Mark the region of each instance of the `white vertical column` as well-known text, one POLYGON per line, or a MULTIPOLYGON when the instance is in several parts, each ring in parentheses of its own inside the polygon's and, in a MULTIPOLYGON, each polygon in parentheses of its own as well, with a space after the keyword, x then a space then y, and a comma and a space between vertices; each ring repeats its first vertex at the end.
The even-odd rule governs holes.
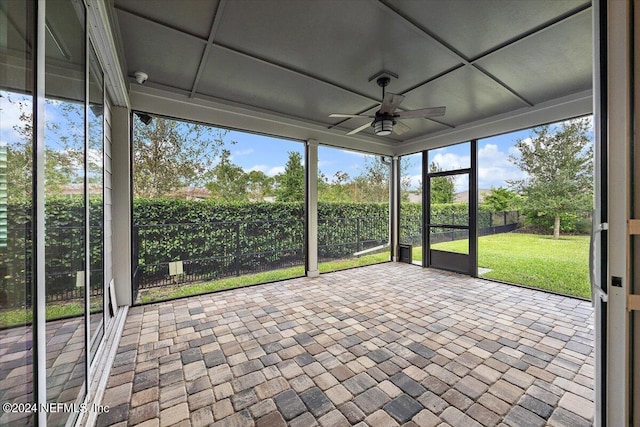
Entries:
POLYGON ((607 411, 607 425, 614 426, 631 425, 629 404, 630 400, 630 316, 626 305, 630 287, 629 267, 630 259, 627 230, 627 221, 630 217, 630 149, 633 137, 632 120, 630 61, 632 34, 630 18, 631 3, 626 1, 607 1, 607 89, 608 185, 608 302, 607 313, 608 317, 606 373, 607 395, 606 407, 607 411), (611 286, 613 276, 620 278, 620 286, 611 286))
POLYGON ((113 218, 112 222, 113 232, 113 274, 117 305, 130 305, 132 301, 132 272, 131 265, 132 231, 131 193, 132 173, 131 169, 130 112, 127 107, 113 107, 112 112, 112 208, 113 218))
POLYGON ((390 184, 390 203, 389 207, 390 217, 390 243, 391 247, 392 261, 399 262, 399 255, 398 251, 399 243, 399 216, 400 194, 400 159, 398 156, 394 156, 391 163, 390 184))
POLYGON ((307 277, 315 277, 319 276, 318 261, 318 187, 318 142, 315 140, 308 140, 306 146, 306 214, 307 236, 307 248, 306 273, 307 277))

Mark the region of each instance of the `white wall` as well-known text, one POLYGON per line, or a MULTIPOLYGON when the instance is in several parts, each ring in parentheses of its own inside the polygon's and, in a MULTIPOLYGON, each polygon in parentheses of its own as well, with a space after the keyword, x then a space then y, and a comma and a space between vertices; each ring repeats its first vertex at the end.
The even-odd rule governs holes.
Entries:
POLYGON ((115 285, 116 297, 118 306, 131 305, 132 301, 131 272, 131 181, 130 158, 130 110, 125 107, 111 107, 111 135, 112 173, 111 177, 112 191, 111 203, 112 207, 112 249, 113 277, 115 285))

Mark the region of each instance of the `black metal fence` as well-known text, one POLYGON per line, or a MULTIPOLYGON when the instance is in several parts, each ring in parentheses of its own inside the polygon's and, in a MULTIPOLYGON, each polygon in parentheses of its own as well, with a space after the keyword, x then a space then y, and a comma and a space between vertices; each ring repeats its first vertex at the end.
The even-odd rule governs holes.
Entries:
MULTIPOLYGON (((478 235, 482 236, 505 233, 516 230, 522 223, 522 218, 519 211, 506 211, 502 212, 478 212, 478 235)), ((401 228, 400 237, 401 243, 410 244, 416 246, 422 245, 422 217, 419 215, 403 215, 401 218, 401 228)), ((443 227, 435 227, 431 229, 430 240, 432 244, 448 241, 468 239, 468 231, 443 227)), ((441 224, 462 225, 468 225, 468 215, 463 215, 459 213, 451 213, 449 214, 439 214, 432 222, 441 224)))
MULTIPOLYGON (((75 300, 83 300, 85 296, 83 281, 78 282, 78 273, 85 270, 85 244, 84 227, 75 227, 71 226, 59 227, 48 226, 46 230, 45 241, 45 303, 75 300)), ((7 243, 0 251, 2 258, 0 264, 0 309, 7 309, 31 306, 33 301, 31 284, 33 263, 31 224, 27 222, 20 226, 7 228, 7 243)), ((104 272, 100 261, 99 267, 93 266, 90 270, 90 297, 97 297, 103 294, 102 277, 104 272)), ((90 234, 97 243, 102 240, 103 227, 91 226, 90 234)), ((92 259, 102 260, 102 245, 95 245, 99 252, 92 253, 92 259)))
MULTIPOLYGON (((240 221, 204 223, 135 225, 133 232, 133 265, 135 290, 173 284, 221 278, 304 265, 305 261, 305 231, 303 218, 293 218, 285 221, 240 221), (170 274, 170 263, 181 261, 182 273, 170 274)), ((47 302, 64 301, 84 298, 84 288, 76 286, 77 272, 84 270, 84 227, 49 227, 47 231, 46 266, 47 302)), ((320 262, 344 258, 388 243, 389 230, 388 217, 384 215, 362 217, 318 218, 318 253, 320 262)), ((30 228, 29 224, 8 230, 7 258, 4 262, 5 268, 10 263, 11 274, 5 275, 0 292, 0 309, 31 305, 31 297, 29 284, 32 258, 30 228)), ((479 235, 503 233, 517 228, 520 217, 517 211, 497 213, 482 212, 479 216, 479 235)), ((402 216, 401 221, 401 242, 421 245, 421 216, 402 216)), ((432 243, 469 237, 456 234, 453 230, 432 234, 432 243)), ((103 273, 102 268, 91 268, 92 283, 103 283, 98 279, 103 273)), ((90 234, 97 239, 102 239, 102 227, 91 227, 90 234)), ((103 286, 91 287, 91 296, 101 296, 103 286)), ((465 220, 458 214, 453 220, 457 222, 465 220)), ((100 253, 91 255, 100 259, 100 253)))
POLYGON ((285 221, 224 222, 140 225, 134 225, 134 284, 135 290, 180 283, 215 279, 302 265, 305 263, 305 233, 303 219, 293 219, 285 221), (170 266, 175 262, 179 263, 178 269, 172 273, 170 266))
POLYGON ((324 218, 318 218, 318 257, 320 262, 342 258, 353 255, 362 251, 386 244, 389 238, 389 225, 387 216, 370 216, 366 217, 324 218))

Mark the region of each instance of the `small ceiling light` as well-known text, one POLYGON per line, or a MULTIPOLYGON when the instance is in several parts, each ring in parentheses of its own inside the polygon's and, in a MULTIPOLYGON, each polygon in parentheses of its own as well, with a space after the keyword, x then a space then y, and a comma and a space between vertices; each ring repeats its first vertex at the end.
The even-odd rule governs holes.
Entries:
POLYGON ((391 134, 392 133, 393 125, 393 120, 387 119, 382 119, 384 120, 379 120, 374 122, 374 131, 377 136, 386 136, 391 134))

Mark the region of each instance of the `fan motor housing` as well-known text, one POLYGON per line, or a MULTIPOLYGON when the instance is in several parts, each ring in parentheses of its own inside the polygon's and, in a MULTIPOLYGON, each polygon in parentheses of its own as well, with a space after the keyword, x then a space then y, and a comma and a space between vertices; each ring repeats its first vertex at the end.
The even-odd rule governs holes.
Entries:
POLYGON ((390 82, 390 77, 386 76, 382 76, 377 79, 376 82, 378 85, 379 86, 383 88, 387 86, 390 82))

